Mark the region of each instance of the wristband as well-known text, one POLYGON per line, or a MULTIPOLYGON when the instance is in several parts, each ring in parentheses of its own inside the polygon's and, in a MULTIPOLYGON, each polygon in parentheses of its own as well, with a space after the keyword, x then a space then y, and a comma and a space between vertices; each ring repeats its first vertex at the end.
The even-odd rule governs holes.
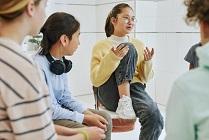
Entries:
POLYGON ((89 137, 88 133, 84 130, 80 130, 79 133, 80 134, 84 137, 84 140, 90 140, 89 137))

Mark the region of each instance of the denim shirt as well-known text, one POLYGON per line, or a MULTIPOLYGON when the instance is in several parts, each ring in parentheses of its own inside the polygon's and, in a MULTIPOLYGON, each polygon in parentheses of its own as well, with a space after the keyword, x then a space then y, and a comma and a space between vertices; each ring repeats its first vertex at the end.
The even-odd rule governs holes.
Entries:
POLYGON ((72 120, 77 122, 82 123, 84 118, 84 114, 82 114, 87 108, 82 105, 81 103, 74 98, 69 90, 69 87, 67 75, 66 73, 59 75, 57 75, 51 72, 49 68, 50 64, 45 56, 42 56, 37 54, 34 58, 35 61, 39 66, 42 72, 43 78, 48 86, 48 88, 50 93, 52 105, 52 119, 55 120, 65 119, 72 120))

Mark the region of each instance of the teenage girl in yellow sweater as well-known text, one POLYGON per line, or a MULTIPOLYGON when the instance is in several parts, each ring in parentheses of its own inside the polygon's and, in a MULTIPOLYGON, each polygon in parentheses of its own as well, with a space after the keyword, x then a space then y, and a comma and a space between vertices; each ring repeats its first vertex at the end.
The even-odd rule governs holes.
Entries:
POLYGON ((110 12, 106 20, 105 30, 107 38, 96 43, 93 49, 92 55, 91 66, 91 78, 94 88, 94 92, 98 94, 98 98, 101 103, 109 110, 114 111, 122 118, 126 119, 130 119, 138 117, 142 127, 141 126, 140 140, 157 140, 163 128, 163 120, 161 115, 156 104, 145 91, 146 82, 153 77, 152 64, 151 60, 154 53, 154 49, 148 50, 150 49, 144 47, 143 43, 136 39, 128 36, 134 27, 136 20, 134 15, 133 10, 128 4, 122 3, 115 6, 110 12))

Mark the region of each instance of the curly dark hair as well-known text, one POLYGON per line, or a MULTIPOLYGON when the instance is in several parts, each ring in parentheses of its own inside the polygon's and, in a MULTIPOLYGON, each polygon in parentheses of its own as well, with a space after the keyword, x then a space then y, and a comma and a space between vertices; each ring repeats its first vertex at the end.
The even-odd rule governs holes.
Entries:
POLYGON ((209 0, 185 0, 184 3, 187 7, 186 22, 187 24, 196 23, 198 21, 203 21, 209 24, 209 0))

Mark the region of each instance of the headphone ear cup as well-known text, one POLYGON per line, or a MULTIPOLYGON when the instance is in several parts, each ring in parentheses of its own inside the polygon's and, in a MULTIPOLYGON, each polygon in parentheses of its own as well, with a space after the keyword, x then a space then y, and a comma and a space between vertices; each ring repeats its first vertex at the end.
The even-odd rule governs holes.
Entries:
POLYGON ((65 66, 66 70, 65 68, 65 73, 69 72, 72 68, 72 61, 70 60, 68 60, 64 58, 63 59, 65 66))
POLYGON ((59 60, 57 60, 53 62, 50 64, 50 71, 57 75, 59 75, 63 74, 66 70, 65 64, 61 61, 59 60))

